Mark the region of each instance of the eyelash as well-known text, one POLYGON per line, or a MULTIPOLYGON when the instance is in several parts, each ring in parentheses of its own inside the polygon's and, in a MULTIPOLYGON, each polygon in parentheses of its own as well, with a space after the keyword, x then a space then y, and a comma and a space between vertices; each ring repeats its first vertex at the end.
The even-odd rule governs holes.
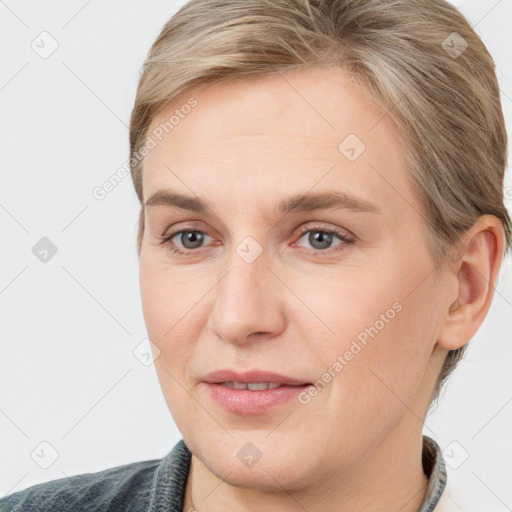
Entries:
MULTIPOLYGON (((200 252, 200 249, 188 249, 183 250, 170 241, 177 235, 186 232, 192 232, 210 236, 206 232, 188 227, 184 227, 165 236, 161 237, 161 241, 160 245, 168 245, 171 252, 176 254, 185 256, 200 252)), ((316 226, 307 226, 300 230, 298 240, 306 233, 313 231, 335 235, 346 244, 354 244, 355 238, 340 230, 327 228, 324 226, 318 225, 316 226)), ((335 248, 344 245, 342 244, 334 248, 330 248, 325 250, 312 250, 313 255, 322 254, 329 254, 343 249, 335 248)))

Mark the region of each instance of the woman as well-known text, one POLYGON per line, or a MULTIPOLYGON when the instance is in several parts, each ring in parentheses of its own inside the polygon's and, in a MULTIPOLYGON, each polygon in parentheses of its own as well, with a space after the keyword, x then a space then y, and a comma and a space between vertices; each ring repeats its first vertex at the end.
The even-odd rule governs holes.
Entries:
POLYGON ((139 82, 130 128, 132 178, 141 206, 137 244, 143 310, 159 380, 169 408, 183 437, 165 457, 44 483, 1 499, 2 510, 146 510, 150 511, 291 510, 400 510, 404 512, 460 510, 446 488, 446 468, 439 445, 421 431, 426 414, 489 310, 502 259, 512 243, 511 220, 503 202, 506 136, 493 60, 462 14, 444 0, 378 2, 369 0, 191 1, 170 19, 151 48, 139 82))

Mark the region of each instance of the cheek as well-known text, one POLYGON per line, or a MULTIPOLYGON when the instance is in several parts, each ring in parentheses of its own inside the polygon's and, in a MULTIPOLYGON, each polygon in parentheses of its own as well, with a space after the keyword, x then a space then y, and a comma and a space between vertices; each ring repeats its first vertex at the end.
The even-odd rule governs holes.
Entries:
POLYGON ((191 309, 193 302, 198 300, 200 293, 192 284, 190 279, 184 281, 183 274, 177 269, 173 269, 158 261, 152 261, 147 258, 141 258, 140 269, 140 288, 142 309, 148 332, 160 340, 171 338, 176 330, 181 328, 180 322, 188 319, 187 310, 191 309))
MULTIPOLYGON (((406 416, 408 421, 417 422, 416 416, 421 417, 421 411, 416 409, 415 399, 429 361, 431 351, 426 331, 418 332, 418 313, 409 302, 403 301, 403 308, 384 327, 376 321, 375 311, 366 310, 364 315, 358 317, 357 321, 344 321, 341 316, 337 325, 340 331, 349 323, 351 335, 338 337, 337 343, 322 354, 322 372, 332 368, 334 375, 327 387, 317 395, 306 408, 311 407, 310 417, 316 419, 311 428, 317 428, 318 420, 323 422, 327 431, 336 435, 326 435, 326 452, 331 450, 346 454, 347 459, 356 459, 362 445, 367 451, 378 445, 406 416), (343 360, 336 368, 334 364, 339 355, 343 360), (346 439, 352 440, 353 445, 347 446, 346 439), (357 337, 363 332, 366 336, 357 337)), ((329 379, 329 374, 317 375, 323 380, 329 379)), ((385 314, 386 306, 376 310, 385 314)))
POLYGON ((148 336, 157 348, 153 348, 156 369, 166 395, 172 386, 172 392, 179 392, 180 386, 170 376, 174 376, 182 385, 186 385, 185 374, 186 366, 191 348, 190 340, 199 333, 195 332, 200 326, 194 306, 201 294, 198 290, 191 287, 190 281, 186 282, 181 281, 175 277, 176 273, 140 262, 140 286, 142 310, 148 336))
MULTIPOLYGON (((315 336, 311 322, 306 323, 305 316, 295 312, 295 321, 301 322, 299 330, 310 345, 309 352, 315 359, 313 366, 321 383, 328 382, 329 394, 320 392, 328 402, 329 414, 336 416, 342 414, 339 404, 361 419, 354 424, 365 425, 365 421, 377 417, 390 419, 404 412, 403 402, 412 401, 426 370, 435 341, 437 312, 432 305, 434 291, 428 278, 412 292, 409 281, 400 278, 399 274, 407 271, 406 264, 398 271, 390 268, 385 274, 367 276, 356 286, 353 275, 324 282, 316 280, 316 286, 307 286, 308 305, 312 311, 319 312, 315 336)), ((298 295, 306 293, 306 288, 300 289, 297 282, 298 295)))
POLYGON ((176 424, 183 433, 194 429, 189 418, 197 418, 201 412, 196 403, 190 396, 191 386, 186 372, 191 356, 192 345, 189 340, 198 335, 195 331, 199 322, 194 316, 193 302, 198 299, 191 291, 190 283, 181 282, 175 278, 175 273, 155 266, 147 265, 142 260, 140 268, 140 285, 142 309, 148 336, 156 347, 152 347, 155 370, 168 408, 176 424))

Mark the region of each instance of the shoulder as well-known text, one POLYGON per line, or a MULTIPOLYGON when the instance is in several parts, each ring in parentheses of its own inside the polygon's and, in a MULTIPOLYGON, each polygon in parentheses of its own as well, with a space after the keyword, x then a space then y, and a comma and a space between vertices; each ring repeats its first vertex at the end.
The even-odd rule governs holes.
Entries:
POLYGON ((133 511, 140 510, 149 500, 153 475, 163 459, 150 460, 137 462, 106 469, 98 472, 81 474, 38 484, 6 496, 0 499, 0 512, 63 512, 67 511, 80 512, 90 512, 103 510, 116 511, 133 511))

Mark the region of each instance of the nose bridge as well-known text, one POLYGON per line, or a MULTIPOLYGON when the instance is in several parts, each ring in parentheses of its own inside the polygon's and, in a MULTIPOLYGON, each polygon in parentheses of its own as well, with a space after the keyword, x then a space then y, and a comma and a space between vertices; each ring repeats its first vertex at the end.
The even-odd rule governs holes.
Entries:
POLYGON ((212 330, 219 336, 227 341, 239 343, 244 341, 250 334, 259 333, 275 334, 282 325, 282 320, 276 288, 272 281, 276 279, 267 267, 269 262, 266 250, 253 236, 246 236, 237 244, 232 247, 226 257, 225 266, 217 290, 214 306, 212 310, 209 323, 212 330))

